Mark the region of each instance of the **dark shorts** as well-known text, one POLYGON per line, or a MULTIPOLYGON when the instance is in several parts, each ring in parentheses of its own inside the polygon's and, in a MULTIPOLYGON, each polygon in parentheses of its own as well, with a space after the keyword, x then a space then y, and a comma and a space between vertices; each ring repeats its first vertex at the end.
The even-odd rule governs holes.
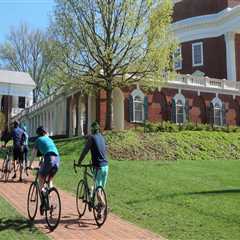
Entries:
POLYGON ((39 175, 44 177, 48 176, 53 177, 56 173, 58 171, 60 159, 59 156, 58 156, 54 154, 46 154, 44 157, 44 162, 41 164, 39 172, 39 175))
POLYGON ((13 160, 21 161, 22 163, 23 159, 23 152, 21 146, 14 146, 13 151, 13 160))

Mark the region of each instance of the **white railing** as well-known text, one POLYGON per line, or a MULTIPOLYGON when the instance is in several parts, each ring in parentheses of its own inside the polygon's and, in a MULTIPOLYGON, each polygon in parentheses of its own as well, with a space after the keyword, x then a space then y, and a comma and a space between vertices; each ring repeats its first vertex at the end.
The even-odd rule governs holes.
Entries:
POLYGON ((187 86, 191 88, 192 87, 194 88, 199 87, 207 89, 218 89, 230 91, 234 91, 239 93, 240 96, 240 82, 227 80, 225 79, 217 79, 205 77, 198 77, 190 75, 177 75, 175 79, 173 80, 169 80, 168 83, 171 87, 171 84, 178 85, 183 85, 187 86))
POLYGON ((12 108, 11 113, 11 117, 13 117, 17 115, 25 109, 19 108, 12 108))

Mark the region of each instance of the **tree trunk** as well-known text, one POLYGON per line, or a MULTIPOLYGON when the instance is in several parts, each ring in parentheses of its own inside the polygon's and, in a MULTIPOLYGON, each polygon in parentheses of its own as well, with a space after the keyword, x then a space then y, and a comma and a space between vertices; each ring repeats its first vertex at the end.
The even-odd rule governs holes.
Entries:
POLYGON ((106 115, 105 130, 112 130, 112 88, 108 88, 107 91, 107 104, 106 115))

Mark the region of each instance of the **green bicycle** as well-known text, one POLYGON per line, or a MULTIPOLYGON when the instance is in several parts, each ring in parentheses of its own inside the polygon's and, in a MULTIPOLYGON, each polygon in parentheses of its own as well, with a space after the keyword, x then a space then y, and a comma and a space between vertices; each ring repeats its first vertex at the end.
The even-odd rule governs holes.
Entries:
POLYGON ((106 194, 102 186, 94 187, 93 191, 91 191, 91 190, 88 183, 88 177, 93 178, 93 176, 92 165, 89 164, 85 165, 81 164, 81 165, 76 164, 74 160, 74 170, 76 174, 77 172, 76 167, 83 168, 83 179, 80 179, 80 180, 77 187, 76 200, 76 204, 78 213, 80 218, 84 215, 86 210, 87 206, 89 211, 93 211, 94 218, 98 227, 101 227, 105 222, 107 218, 108 210, 107 199, 106 194))

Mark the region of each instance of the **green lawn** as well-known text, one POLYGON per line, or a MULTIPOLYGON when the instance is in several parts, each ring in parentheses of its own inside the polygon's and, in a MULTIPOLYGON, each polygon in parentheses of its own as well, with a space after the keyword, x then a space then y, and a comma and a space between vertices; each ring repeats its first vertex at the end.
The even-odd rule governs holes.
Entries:
POLYGON ((45 235, 41 233, 34 227, 30 224, 30 222, 17 213, 13 207, 7 203, 4 199, 0 197, 0 240, 9 240, 7 239, 16 240, 39 240, 48 239, 45 235))
MULTIPOLYGON (((218 239, 236 240, 240 239, 240 166, 240 161, 234 160, 209 160, 186 161, 121 161, 111 160, 109 178, 107 189, 111 210, 115 213, 132 222, 149 229, 171 240, 195 240, 218 239)), ((60 187, 71 192, 75 192, 78 176, 74 174, 72 167, 73 159, 77 159, 83 143, 76 140, 59 143, 62 159, 61 168, 56 178, 55 183, 60 187)))

